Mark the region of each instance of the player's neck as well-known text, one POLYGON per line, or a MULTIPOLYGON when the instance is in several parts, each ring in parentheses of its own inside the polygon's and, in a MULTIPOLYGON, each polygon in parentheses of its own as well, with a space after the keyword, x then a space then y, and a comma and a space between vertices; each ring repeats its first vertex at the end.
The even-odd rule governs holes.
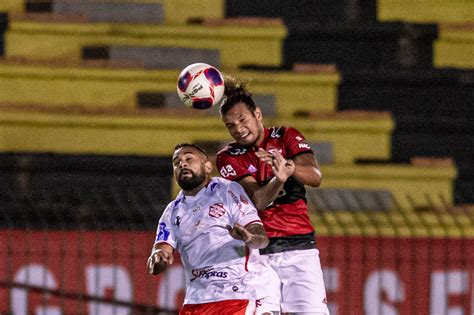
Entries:
POLYGON ((194 188, 189 190, 183 190, 184 195, 187 196, 196 196, 203 188, 207 186, 210 181, 210 178, 206 178, 203 182, 194 188))
POLYGON ((258 149, 262 144, 265 138, 265 130, 263 126, 262 126, 258 137, 255 142, 253 146, 256 149, 258 149))

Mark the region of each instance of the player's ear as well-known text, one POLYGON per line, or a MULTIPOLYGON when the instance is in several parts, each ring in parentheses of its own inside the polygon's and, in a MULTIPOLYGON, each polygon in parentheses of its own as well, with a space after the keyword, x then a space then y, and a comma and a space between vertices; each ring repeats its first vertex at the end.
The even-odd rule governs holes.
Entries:
POLYGON ((206 161, 205 164, 205 170, 207 174, 208 174, 212 173, 213 167, 213 165, 211 161, 206 161))
POLYGON ((262 113, 260 108, 258 107, 256 107, 255 112, 255 116, 257 119, 257 120, 261 121, 262 119, 262 113))

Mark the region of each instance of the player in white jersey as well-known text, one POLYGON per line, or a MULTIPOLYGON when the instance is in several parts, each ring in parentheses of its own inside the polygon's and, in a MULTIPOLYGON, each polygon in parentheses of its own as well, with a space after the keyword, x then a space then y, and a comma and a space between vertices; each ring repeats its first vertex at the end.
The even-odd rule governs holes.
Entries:
POLYGON ((249 260, 249 248, 257 249, 263 248, 269 243, 257 211, 241 186, 237 183, 220 178, 211 178, 212 164, 208 159, 206 153, 198 146, 191 144, 181 144, 176 146, 172 159, 175 180, 182 189, 177 198, 168 205, 159 221, 155 243, 147 264, 149 273, 156 275, 166 270, 173 262, 173 250, 178 249, 185 270, 187 284, 184 302, 180 314, 226 314, 245 315, 254 313, 257 296, 253 284, 258 274, 258 269, 254 266, 250 266, 253 260, 249 260))

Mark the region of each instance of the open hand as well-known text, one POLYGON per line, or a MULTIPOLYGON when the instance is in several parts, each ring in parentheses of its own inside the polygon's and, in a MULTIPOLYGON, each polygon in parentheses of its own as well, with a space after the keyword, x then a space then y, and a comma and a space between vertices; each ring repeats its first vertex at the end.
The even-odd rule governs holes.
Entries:
POLYGON ((281 182, 285 182, 293 173, 295 169, 295 164, 293 160, 289 159, 285 159, 281 154, 281 153, 276 150, 270 153, 261 148, 255 153, 260 160, 265 162, 271 166, 274 174, 281 182))

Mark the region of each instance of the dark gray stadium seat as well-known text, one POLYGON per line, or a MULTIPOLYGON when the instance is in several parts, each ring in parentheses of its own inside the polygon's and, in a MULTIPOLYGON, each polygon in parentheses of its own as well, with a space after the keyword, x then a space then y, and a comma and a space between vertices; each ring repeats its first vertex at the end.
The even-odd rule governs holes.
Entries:
POLYGON ((56 14, 67 15, 79 15, 84 16, 89 20, 93 22, 106 22, 129 23, 148 23, 159 24, 164 22, 165 18, 164 8, 162 4, 158 3, 147 3, 125 2, 90 1, 90 0, 83 1, 55 0, 53 4, 52 12, 56 14))

